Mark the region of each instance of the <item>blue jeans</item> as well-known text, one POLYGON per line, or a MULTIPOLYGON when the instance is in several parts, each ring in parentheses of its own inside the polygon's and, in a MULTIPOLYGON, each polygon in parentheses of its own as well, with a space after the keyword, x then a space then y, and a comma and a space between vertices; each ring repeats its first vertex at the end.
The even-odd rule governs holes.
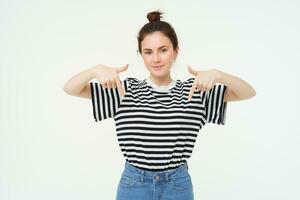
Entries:
POLYGON ((116 200, 194 200, 192 180, 190 175, 188 171, 188 166, 187 162, 178 167, 174 169, 161 171, 154 171, 144 170, 131 165, 126 159, 125 164, 125 168, 121 176, 118 186, 117 191, 116 200))

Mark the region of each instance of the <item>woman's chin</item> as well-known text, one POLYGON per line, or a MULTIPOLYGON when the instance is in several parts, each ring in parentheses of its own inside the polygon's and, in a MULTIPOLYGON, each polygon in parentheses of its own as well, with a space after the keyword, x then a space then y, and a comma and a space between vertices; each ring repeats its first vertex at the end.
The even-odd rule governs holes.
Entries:
POLYGON ((166 77, 166 73, 162 71, 163 72, 159 72, 156 71, 152 72, 152 76, 159 78, 161 78, 166 77))
POLYGON ((156 75, 160 76, 166 73, 162 70, 152 70, 152 74, 156 74, 156 75))

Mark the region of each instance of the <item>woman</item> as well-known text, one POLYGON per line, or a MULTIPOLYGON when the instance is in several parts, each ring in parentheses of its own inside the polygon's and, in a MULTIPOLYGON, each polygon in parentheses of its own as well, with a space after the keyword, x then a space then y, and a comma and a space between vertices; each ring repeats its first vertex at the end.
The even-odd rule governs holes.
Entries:
POLYGON ((96 122, 112 117, 116 123, 116 128, 119 145, 126 160, 117 191, 116 200, 146 200, 150 199, 175 200, 189 200, 194 199, 192 181, 188 169, 187 159, 191 156, 198 132, 206 123, 225 124, 225 118, 227 102, 248 99, 255 96, 255 90, 246 82, 236 77, 216 69, 212 69, 205 71, 197 71, 188 66, 188 70, 194 77, 190 78, 185 81, 173 80, 169 73, 178 53, 179 48, 176 33, 170 24, 161 20, 161 11, 154 11, 147 14, 149 22, 142 27, 138 36, 138 50, 150 75, 142 80, 132 77, 127 78, 121 82, 118 74, 126 70, 128 65, 120 67, 110 67, 102 65, 96 65, 74 76, 65 84, 64 89, 67 94, 92 99, 93 113, 96 122), (99 82, 88 82, 94 78, 99 82))

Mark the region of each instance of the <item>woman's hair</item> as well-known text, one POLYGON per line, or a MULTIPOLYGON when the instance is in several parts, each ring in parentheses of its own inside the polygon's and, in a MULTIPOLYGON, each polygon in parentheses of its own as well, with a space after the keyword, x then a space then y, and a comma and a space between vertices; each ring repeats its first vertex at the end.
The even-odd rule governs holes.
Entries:
POLYGON ((157 11, 149 12, 147 15, 149 22, 143 26, 140 30, 137 38, 138 42, 138 52, 141 53, 141 43, 147 34, 154 33, 152 32, 159 31, 167 37, 169 38, 172 44, 174 51, 178 46, 178 41, 177 36, 174 29, 173 28, 169 23, 160 20, 163 13, 158 10, 157 11))

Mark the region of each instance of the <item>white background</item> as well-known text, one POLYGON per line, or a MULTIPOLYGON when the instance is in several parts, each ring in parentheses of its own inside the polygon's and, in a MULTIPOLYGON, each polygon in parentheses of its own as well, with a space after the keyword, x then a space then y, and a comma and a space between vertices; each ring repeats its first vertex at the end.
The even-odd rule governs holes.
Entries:
POLYGON ((92 112, 92 104, 90 100, 68 95, 63 90, 63 85, 74 75, 96 64, 102 64, 118 67, 128 63, 129 69, 120 75, 122 79, 131 76, 143 79, 149 74, 137 52, 137 32, 147 21, 146 14, 150 11, 159 9, 165 13, 163 18, 174 27, 178 35, 180 51, 172 72, 172 78, 184 80, 192 76, 187 70, 188 63, 195 69, 202 70, 216 68, 245 80, 255 88, 257 95, 249 100, 228 103, 225 126, 212 124, 207 124, 199 133, 192 157, 189 160, 189 168, 194 188, 195 199, 210 200, 237 200, 270 199, 275 200, 290 199, 299 199, 300 172, 299 151, 300 133, 298 124, 299 114, 299 44, 300 17, 298 1, 268 0, 239 1, 235 0, 214 2, 208 1, 187 1, 183 2, 169 1, 160 2, 130 1, 45 1, 29 0, 25 1, 1 0, 0 5, 0 103, 0 200, 63 200, 67 199, 78 200, 114 199, 125 160, 118 146, 113 118, 95 124, 92 112))

